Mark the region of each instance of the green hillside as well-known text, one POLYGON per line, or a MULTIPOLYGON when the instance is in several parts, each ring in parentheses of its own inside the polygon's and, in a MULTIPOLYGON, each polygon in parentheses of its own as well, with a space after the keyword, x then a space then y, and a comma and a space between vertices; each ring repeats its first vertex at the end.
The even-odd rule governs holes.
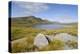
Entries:
POLYGON ((24 26, 29 27, 35 24, 44 23, 51 23, 47 20, 43 20, 40 18, 33 16, 29 16, 27 17, 19 17, 11 18, 11 26, 20 26, 20 27, 24 26))

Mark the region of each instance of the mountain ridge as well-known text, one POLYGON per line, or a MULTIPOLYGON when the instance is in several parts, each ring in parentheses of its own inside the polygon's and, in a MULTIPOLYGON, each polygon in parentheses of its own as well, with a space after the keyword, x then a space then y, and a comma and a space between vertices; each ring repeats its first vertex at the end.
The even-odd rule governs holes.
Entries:
POLYGON ((44 24, 50 23, 50 21, 41 19, 41 18, 33 16, 28 16, 26 17, 19 17, 11 18, 11 22, 12 24, 17 26, 18 25, 25 26, 23 25, 30 26, 31 26, 35 24, 46 23, 44 24))
POLYGON ((26 16, 24 17, 15 17, 11 18, 11 24, 14 26, 28 26, 26 27, 30 26, 29 27, 36 24, 54 24, 67 25, 74 25, 79 23, 76 22, 72 23, 74 22, 71 23, 65 23, 57 22, 53 21, 53 22, 46 19, 45 21, 44 19, 34 16, 26 16))

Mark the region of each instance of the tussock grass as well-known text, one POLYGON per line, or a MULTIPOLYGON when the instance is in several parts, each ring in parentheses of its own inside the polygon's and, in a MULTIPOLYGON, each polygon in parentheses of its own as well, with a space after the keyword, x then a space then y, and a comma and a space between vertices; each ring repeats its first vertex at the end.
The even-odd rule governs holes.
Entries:
POLYGON ((78 36, 77 32, 78 33, 77 29, 78 31, 78 28, 76 27, 66 27, 68 28, 59 29, 51 30, 47 30, 42 32, 43 34, 52 35, 53 34, 54 35, 60 33, 66 33, 70 34, 74 36, 78 36))
POLYGON ((22 38, 28 36, 26 37, 32 36, 36 36, 37 34, 38 33, 42 30, 37 29, 33 29, 32 27, 27 28, 25 27, 12 27, 11 30, 11 36, 12 40, 14 40, 22 38))
POLYGON ((39 50, 42 51, 47 50, 45 51, 54 50, 62 50, 64 45, 64 42, 59 40, 55 40, 53 41, 47 46, 39 50))
MULTIPOLYGON (((45 30, 35 29, 31 27, 11 27, 11 36, 12 42, 11 40, 12 46, 11 44, 12 50, 12 52, 25 52, 38 51, 52 50, 59 50, 63 49, 64 43, 63 42, 59 40, 55 40, 52 42, 47 46, 41 49, 34 50, 37 48, 37 47, 33 45, 34 40, 35 36, 39 33, 42 33, 48 35, 53 35, 54 37, 55 34, 62 33, 68 33, 74 36, 78 36, 77 33, 77 27, 75 26, 72 27, 60 29, 50 30, 45 30)), ((69 45, 76 48, 77 45, 75 44, 78 42, 73 42, 75 41, 68 43, 69 45)))

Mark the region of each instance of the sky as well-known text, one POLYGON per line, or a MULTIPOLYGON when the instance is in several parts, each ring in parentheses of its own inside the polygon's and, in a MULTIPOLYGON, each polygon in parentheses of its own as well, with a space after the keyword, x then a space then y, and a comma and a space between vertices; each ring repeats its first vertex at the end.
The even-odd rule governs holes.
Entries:
POLYGON ((10 7, 11 11, 11 17, 19 17, 32 16, 38 17, 43 19, 47 19, 47 20, 61 22, 65 23, 72 22, 77 22, 78 20, 78 6, 76 5, 72 5, 68 4, 70 5, 66 4, 62 4, 48 3, 42 3, 30 2, 16 1, 12 1, 11 4, 11 9, 10 7))

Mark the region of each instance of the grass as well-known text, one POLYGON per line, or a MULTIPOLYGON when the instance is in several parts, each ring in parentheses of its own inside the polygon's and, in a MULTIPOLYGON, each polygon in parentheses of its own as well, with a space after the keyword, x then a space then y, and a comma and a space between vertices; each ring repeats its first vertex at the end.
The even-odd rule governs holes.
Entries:
POLYGON ((29 37, 27 37, 16 40, 12 41, 12 46, 11 44, 12 48, 12 52, 24 52, 29 51, 27 52, 32 51, 33 47, 33 38, 35 37, 31 36, 29 37))
POLYGON ((39 48, 38 50, 36 46, 33 45, 33 38, 32 38, 28 37, 30 38, 26 38, 16 41, 16 40, 12 42, 12 52, 16 53, 14 52, 18 53, 16 52, 31 52, 35 51, 37 49, 38 52, 39 51, 44 51, 47 50, 45 51, 52 50, 59 50, 63 49, 64 43, 63 42, 59 40, 55 40, 52 42, 47 46, 40 49, 39 48))
POLYGON ((59 50, 63 49, 64 44, 65 43, 59 40, 55 40, 53 41, 47 46, 39 50, 42 51, 47 50, 45 51, 54 50, 59 50))
MULTIPOLYGON (((24 27, 11 27, 11 36, 12 42, 11 40, 12 46, 11 44, 12 50, 11 52, 27 52, 36 51, 36 49, 37 47, 33 45, 33 43, 35 36, 39 33, 47 34, 50 35, 54 35, 58 33, 65 33, 63 32, 68 33, 74 36, 78 36, 77 33, 77 26, 73 26, 73 27, 66 28, 53 30, 47 30, 35 29, 31 27, 26 27, 28 28, 24 27)), ((58 40, 55 40, 52 42, 47 46, 41 49, 37 49, 37 51, 41 51, 50 50, 59 50, 63 49, 64 43, 63 42, 58 40)), ((76 46, 77 42, 73 42, 75 41, 67 43, 71 46, 76 48, 77 44, 76 46)))
POLYGON ((33 36, 38 35, 36 34, 40 32, 43 31, 38 29, 34 29, 31 27, 27 28, 25 27, 12 27, 11 32, 12 41, 13 40, 19 39, 25 37, 33 36))
POLYGON ((61 29, 49 30, 43 31, 42 33, 49 35, 61 33, 68 33, 74 36, 78 36, 77 33, 78 33, 77 29, 79 28, 75 27, 68 27, 66 28, 61 29))
POLYGON ((68 45, 73 48, 77 49, 78 47, 78 42, 74 41, 71 41, 67 42, 68 45))

